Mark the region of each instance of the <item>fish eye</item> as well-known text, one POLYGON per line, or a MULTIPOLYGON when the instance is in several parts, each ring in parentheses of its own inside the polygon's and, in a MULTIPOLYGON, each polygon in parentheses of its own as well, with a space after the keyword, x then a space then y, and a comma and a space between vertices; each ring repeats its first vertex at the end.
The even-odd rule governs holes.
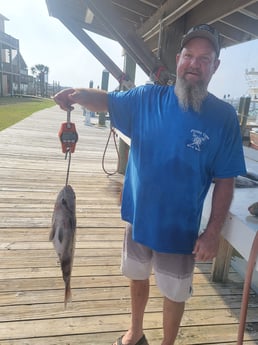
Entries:
POLYGON ((67 204, 65 199, 63 197, 62 202, 62 204, 65 205, 67 204))

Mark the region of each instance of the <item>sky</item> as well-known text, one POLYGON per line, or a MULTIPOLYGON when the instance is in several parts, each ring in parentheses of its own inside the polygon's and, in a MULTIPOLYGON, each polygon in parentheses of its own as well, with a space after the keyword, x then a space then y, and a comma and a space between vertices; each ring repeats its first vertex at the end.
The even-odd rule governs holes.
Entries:
MULTIPOLYGON (((82 87, 88 87, 90 80, 93 80, 94 87, 101 85, 101 78, 104 67, 70 32, 58 19, 49 16, 47 6, 45 0, 0 0, 0 13, 9 19, 5 24, 5 32, 19 40, 20 46, 20 52, 27 66, 30 74, 31 67, 37 64, 42 64, 49 67, 49 83, 58 82, 63 86, 82 87)), ((253 68, 258 69, 258 39, 231 47, 222 50, 220 55, 221 63, 209 86, 209 91, 222 98, 225 94, 235 98, 246 95, 248 91, 248 85, 245 76, 245 70, 253 68)), ((122 71, 123 65, 122 48, 117 42, 89 33, 94 40, 107 54, 117 65, 122 71)), ((148 76, 137 66, 135 83, 137 86, 143 84, 148 80, 148 76)), ((109 82, 109 91, 113 90, 118 86, 118 82, 110 75, 109 82)))

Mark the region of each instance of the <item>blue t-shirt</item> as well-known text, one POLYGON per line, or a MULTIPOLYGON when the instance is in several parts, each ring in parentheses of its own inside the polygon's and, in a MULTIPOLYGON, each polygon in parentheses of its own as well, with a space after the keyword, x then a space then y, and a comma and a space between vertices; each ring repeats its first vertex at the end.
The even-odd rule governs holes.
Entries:
POLYGON ((124 185, 121 214, 123 220, 133 223, 133 239, 138 242, 159 252, 188 254, 192 252, 198 234, 204 200, 213 178, 230 178, 245 173, 245 166, 239 126, 236 113, 232 106, 218 99, 209 93, 203 104, 201 113, 191 111, 184 111, 180 108, 173 86, 146 85, 132 89, 126 92, 112 92, 108 94, 109 109, 112 125, 131 139, 131 144, 124 185))

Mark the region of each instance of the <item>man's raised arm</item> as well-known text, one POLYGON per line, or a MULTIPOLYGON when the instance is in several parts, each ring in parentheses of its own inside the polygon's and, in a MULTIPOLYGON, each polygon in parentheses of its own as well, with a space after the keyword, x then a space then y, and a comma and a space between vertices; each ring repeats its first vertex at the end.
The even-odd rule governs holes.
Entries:
POLYGON ((108 101, 107 92, 103 90, 88 88, 68 88, 70 89, 65 89, 56 94, 54 97, 55 102, 62 108, 60 109, 67 110, 72 109, 72 105, 76 103, 86 108, 91 111, 96 112, 108 112, 108 101))

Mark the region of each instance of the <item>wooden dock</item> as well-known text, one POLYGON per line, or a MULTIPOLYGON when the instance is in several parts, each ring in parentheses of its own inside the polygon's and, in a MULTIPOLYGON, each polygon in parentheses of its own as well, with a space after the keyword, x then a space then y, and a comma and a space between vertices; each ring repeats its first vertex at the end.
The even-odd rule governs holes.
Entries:
MULTIPOLYGON (((119 193, 121 189, 122 177, 118 175, 107 177, 101 167, 102 156, 110 129, 96 126, 85 126, 81 108, 76 109, 72 114, 72 120, 76 125, 79 135, 76 151, 72 156, 70 183, 76 192, 77 200, 77 240, 72 281, 73 302, 64 310, 64 286, 54 249, 48 239, 53 208, 57 193, 65 183, 67 163, 64 158, 57 135, 61 122, 65 121, 66 114, 56 106, 35 114, 0 133, 0 189, 1 193, 0 206, 0 345, 111 345, 114 340, 126 330, 130 320, 130 299, 127 279, 121 276, 119 266, 124 224, 120 219, 119 200, 119 193)), ((236 344, 243 280, 232 269, 227 284, 210 283, 211 264, 199 263, 195 268, 193 297, 188 301, 176 345, 219 344, 236 344)), ((145 333, 151 345, 160 345, 162 336, 162 299, 152 276, 150 296, 145 318, 145 333)), ((258 296, 251 291, 244 345, 258 345, 258 296)), ((113 142, 106 155, 106 168, 111 171, 116 170, 117 158, 113 142)))

